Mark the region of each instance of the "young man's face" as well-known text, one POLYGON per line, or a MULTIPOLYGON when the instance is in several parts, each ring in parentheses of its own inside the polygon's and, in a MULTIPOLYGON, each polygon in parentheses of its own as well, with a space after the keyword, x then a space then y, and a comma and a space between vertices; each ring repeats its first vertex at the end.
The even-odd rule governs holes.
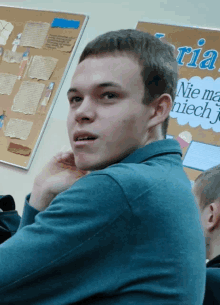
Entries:
POLYGON ((68 96, 70 107, 67 122, 68 132, 75 159, 76 165, 79 169, 92 170, 102 169, 121 160, 138 148, 144 146, 148 139, 148 121, 153 112, 148 110, 153 106, 147 106, 143 104, 144 90, 144 86, 139 65, 134 61, 128 57, 122 56, 109 56, 102 57, 90 57, 81 62, 77 67, 71 83, 71 87, 68 92, 68 96))

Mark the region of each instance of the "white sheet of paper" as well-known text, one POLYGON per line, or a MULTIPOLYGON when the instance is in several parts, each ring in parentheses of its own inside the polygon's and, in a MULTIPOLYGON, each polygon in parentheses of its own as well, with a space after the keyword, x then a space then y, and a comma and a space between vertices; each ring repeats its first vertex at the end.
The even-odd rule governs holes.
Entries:
POLYGON ((16 138, 24 140, 28 140, 27 139, 30 133, 33 123, 34 122, 22 120, 16 119, 10 119, 6 127, 5 133, 5 137, 6 136, 13 138, 16 138))
POLYGON ((9 63, 19 63, 21 62, 23 57, 23 53, 19 52, 14 52, 10 50, 5 50, 3 56, 2 60, 9 63))
POLYGON ((49 80, 55 68, 58 61, 58 59, 51 57, 36 56, 38 55, 34 56, 29 69, 28 71, 28 75, 30 78, 34 78, 44 80, 49 80))
POLYGON ((24 30, 21 37, 20 46, 32 47, 37 48, 42 48, 43 45, 47 35, 50 25, 49 23, 39 22, 29 22, 27 23, 26 24, 24 30))
POLYGON ((0 20, 0 45, 6 45, 8 39, 14 27, 11 23, 3 20, 0 20))
POLYGON ((12 92, 14 86, 18 76, 6 73, 0 73, 0 94, 5 94, 10 95, 12 92))
POLYGON ((196 170, 204 171, 213 167, 219 164, 220 164, 220 147, 218 146, 211 145, 193 141, 192 142, 187 152, 183 161, 183 165, 187 167, 189 167, 196 170))
POLYGON ((12 110, 16 112, 22 112, 22 113, 34 115, 35 114, 43 92, 45 85, 41 83, 25 81, 23 81, 21 86, 20 86, 19 90, 14 99, 13 103, 12 110))

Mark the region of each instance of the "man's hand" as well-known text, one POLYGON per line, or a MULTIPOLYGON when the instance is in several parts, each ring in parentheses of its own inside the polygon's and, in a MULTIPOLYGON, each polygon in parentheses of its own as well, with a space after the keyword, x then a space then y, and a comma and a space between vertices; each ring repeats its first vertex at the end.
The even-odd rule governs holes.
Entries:
POLYGON ((75 165, 74 156, 72 151, 59 153, 51 159, 37 176, 34 181, 34 185, 29 202, 29 204, 39 211, 42 211, 46 209, 54 198, 55 196, 69 188, 76 181, 83 176, 89 172, 86 171, 78 170, 75 165))

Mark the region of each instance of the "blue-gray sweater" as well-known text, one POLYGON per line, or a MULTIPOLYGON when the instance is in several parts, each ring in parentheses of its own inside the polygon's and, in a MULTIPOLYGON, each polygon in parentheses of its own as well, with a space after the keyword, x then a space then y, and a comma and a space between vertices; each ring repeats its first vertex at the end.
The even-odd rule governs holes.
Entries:
POLYGON ((32 304, 47 305, 82 304, 107 305, 138 305, 142 304, 159 305, 202 305, 204 296, 206 268, 205 263, 205 244, 198 209, 191 192, 190 183, 183 170, 181 158, 181 150, 177 141, 168 139, 155 142, 137 150, 120 162, 99 171, 95 171, 77 181, 67 190, 57 196, 45 211, 40 212, 29 206, 27 196, 20 226, 17 233, 0 246, 0 305, 17 305, 32 304))

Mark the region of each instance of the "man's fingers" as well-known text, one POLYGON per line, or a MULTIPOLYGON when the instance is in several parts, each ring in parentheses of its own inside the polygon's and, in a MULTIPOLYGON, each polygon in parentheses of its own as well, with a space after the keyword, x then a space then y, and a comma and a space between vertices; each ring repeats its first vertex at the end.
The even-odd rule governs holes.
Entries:
POLYGON ((73 152, 71 151, 66 151, 64 152, 60 152, 56 155, 55 155, 54 159, 55 157, 56 161, 61 162, 65 161, 68 162, 75 164, 73 152))
POLYGON ((68 164, 74 166, 75 166, 75 161, 74 156, 72 152, 65 152, 67 153, 63 153, 58 159, 58 162, 61 163, 68 164))
POLYGON ((83 176, 89 173, 87 172, 89 171, 81 170, 77 169, 75 164, 75 160, 73 152, 70 150, 66 151, 60 152, 58 154, 54 156, 56 164, 57 162, 61 168, 68 169, 72 171, 74 171, 78 172, 79 176, 83 176))

